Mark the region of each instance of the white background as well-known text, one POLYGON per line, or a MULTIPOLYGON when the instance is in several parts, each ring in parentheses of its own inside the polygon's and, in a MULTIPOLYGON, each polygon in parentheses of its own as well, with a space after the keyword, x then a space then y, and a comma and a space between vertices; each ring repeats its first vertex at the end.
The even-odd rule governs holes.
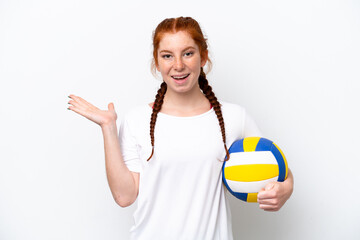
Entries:
POLYGON ((152 101, 160 82, 151 75, 150 70, 152 32, 158 23, 166 17, 191 16, 198 20, 208 38, 214 66, 208 77, 218 98, 245 106, 266 136, 278 144, 284 151, 295 178, 294 194, 279 213, 262 212, 255 204, 243 203, 230 196, 233 215, 233 228, 235 239, 348 239, 360 239, 359 221, 360 215, 359 166, 359 143, 360 17, 360 1, 283 0, 231 1, 166 1, 64 0, 60 1, 34 0, 0 0, 0 239, 4 240, 127 239, 135 206, 123 209, 114 203, 106 180, 102 136, 99 126, 67 109, 68 94, 77 94, 101 108, 113 101, 119 116, 134 106, 152 101))

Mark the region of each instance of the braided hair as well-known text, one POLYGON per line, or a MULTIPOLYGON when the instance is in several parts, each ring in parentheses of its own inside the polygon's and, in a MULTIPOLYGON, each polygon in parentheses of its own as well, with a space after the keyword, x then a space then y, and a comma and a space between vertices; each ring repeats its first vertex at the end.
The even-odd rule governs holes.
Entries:
POLYGON ((198 80, 200 88, 203 92, 206 97, 209 101, 213 108, 218 119, 221 130, 224 146, 226 153, 226 160, 228 160, 230 156, 226 145, 226 137, 224 120, 222 115, 221 106, 212 90, 212 87, 208 84, 208 80, 206 79, 206 75, 203 70, 203 68, 201 68, 201 72, 198 80))
POLYGON ((148 159, 147 161, 149 161, 153 155, 154 151, 154 133, 155 125, 157 117, 158 112, 160 111, 162 106, 164 97, 167 89, 167 84, 164 82, 163 81, 156 95, 154 103, 152 108, 153 108, 151 116, 150 127, 150 133, 152 149, 151 155, 148 159))

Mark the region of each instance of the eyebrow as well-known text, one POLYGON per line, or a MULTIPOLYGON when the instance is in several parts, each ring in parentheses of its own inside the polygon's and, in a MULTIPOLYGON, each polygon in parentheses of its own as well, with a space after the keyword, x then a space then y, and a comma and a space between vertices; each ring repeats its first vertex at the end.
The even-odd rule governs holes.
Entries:
MULTIPOLYGON (((184 52, 190 49, 194 49, 195 51, 195 48, 191 46, 187 47, 181 52, 184 52)), ((160 53, 173 53, 171 51, 167 50, 161 50, 160 53)))

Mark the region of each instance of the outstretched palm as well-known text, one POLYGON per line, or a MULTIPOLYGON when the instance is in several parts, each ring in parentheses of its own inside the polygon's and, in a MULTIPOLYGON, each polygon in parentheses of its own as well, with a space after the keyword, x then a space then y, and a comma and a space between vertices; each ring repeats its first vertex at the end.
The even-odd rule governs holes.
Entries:
POLYGON ((73 99, 68 102, 70 104, 69 109, 83 116, 101 126, 111 123, 116 122, 117 116, 116 111, 115 113, 114 104, 109 102, 108 106, 108 110, 102 110, 98 108, 86 101, 82 98, 78 96, 72 95, 68 95, 70 96, 69 97, 69 98, 73 99))

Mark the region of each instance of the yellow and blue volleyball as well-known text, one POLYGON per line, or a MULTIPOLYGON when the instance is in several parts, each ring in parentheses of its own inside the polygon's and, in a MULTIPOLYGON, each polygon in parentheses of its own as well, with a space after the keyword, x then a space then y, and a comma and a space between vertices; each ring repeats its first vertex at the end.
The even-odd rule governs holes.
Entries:
POLYGON ((237 198, 247 202, 257 202, 257 195, 260 190, 265 187, 267 183, 277 181, 282 182, 287 178, 288 170, 286 158, 280 148, 269 139, 257 137, 248 137, 234 142, 229 149, 230 158, 223 163, 222 174, 224 184, 231 194, 237 198))

